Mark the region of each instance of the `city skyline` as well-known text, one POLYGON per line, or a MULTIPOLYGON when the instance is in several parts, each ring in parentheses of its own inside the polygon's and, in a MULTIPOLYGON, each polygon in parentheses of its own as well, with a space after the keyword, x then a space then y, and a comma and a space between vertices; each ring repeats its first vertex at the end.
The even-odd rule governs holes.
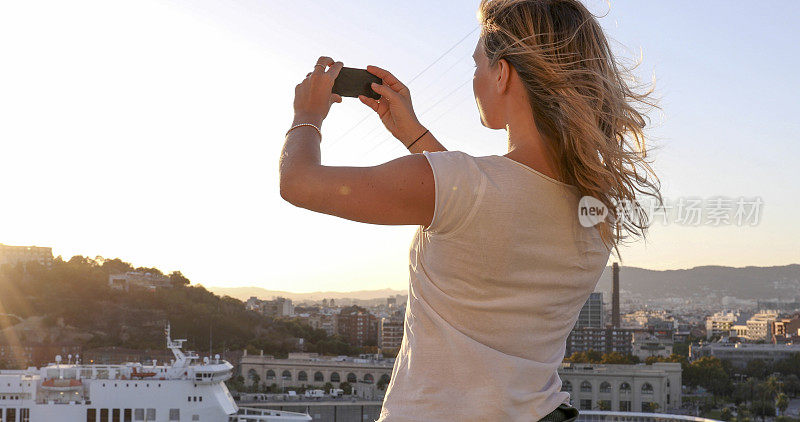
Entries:
MULTIPOLYGON (((344 62, 347 67, 382 66, 407 83, 450 48, 454 47, 410 85, 417 115, 446 147, 478 155, 505 154, 505 132, 482 128, 469 84, 472 70, 469 57, 477 39, 476 2, 407 2, 370 10, 346 1, 327 13, 306 13, 325 4, 310 1, 288 4, 248 1, 229 2, 197 1, 190 5, 145 1, 122 5, 89 0, 62 4, 52 1, 45 7, 19 2, 0 5, 0 36, 17 41, 0 45, 0 53, 19 66, 1 68, 0 137, 9 141, 0 162, 0 178, 8 182, 6 196, 15 200, 0 211, 0 244, 52 247, 54 255, 121 258, 135 265, 180 271, 195 283, 218 287, 253 286, 296 292, 407 289, 409 247, 415 227, 366 225, 293 207, 278 196, 277 162, 284 134, 291 122, 292 90, 322 54, 344 62)), ((586 1, 610 36, 628 48, 626 56, 644 58, 636 74, 646 81, 654 74, 663 110, 653 115, 654 161, 667 198, 762 198, 764 214, 756 226, 654 225, 648 242, 623 249, 622 265, 658 270, 710 265, 765 266, 795 264, 800 229, 790 211, 800 205, 788 182, 800 175, 791 158, 798 155, 798 123, 793 114, 800 93, 793 72, 800 60, 792 51, 792 24, 800 14, 800 5, 788 1, 779 9, 718 2, 654 4, 586 1)), ((373 166, 405 153, 364 105, 350 98, 334 105, 323 126, 322 162, 331 165, 373 166)))

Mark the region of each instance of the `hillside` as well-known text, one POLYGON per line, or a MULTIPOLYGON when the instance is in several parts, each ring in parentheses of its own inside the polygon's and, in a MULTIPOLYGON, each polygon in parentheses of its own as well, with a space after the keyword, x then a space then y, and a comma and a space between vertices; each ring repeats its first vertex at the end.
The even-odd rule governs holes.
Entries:
MULTIPOLYGON (((0 343, 11 347, 30 346, 79 345, 83 347, 115 346, 138 349, 163 348, 163 327, 168 320, 175 336, 188 339, 187 348, 206 351, 213 336, 214 347, 232 350, 245 348, 262 349, 267 353, 281 355, 297 350, 298 339, 303 337, 306 351, 328 354, 352 354, 360 352, 337 337, 328 337, 324 330, 316 330, 292 321, 272 319, 245 309, 243 301, 228 296, 220 297, 199 286, 193 286, 178 272, 169 275, 174 286, 150 291, 132 288, 130 292, 111 289, 108 285, 109 274, 134 270, 133 266, 119 259, 99 260, 76 256, 67 261, 56 259, 50 268, 31 263, 27 267, 4 265, 0 273, 0 343)), ((154 268, 138 268, 151 272, 161 272, 154 268)))

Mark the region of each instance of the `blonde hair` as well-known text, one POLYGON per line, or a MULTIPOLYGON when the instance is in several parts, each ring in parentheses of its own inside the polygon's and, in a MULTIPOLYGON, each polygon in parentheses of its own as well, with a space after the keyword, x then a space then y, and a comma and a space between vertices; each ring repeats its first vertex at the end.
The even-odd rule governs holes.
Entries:
POLYGON ((481 0, 477 16, 481 26, 481 40, 491 68, 502 58, 512 65, 526 89, 537 127, 550 141, 562 180, 579 188, 582 196, 591 196, 603 202, 610 216, 597 226, 606 248, 615 249, 619 257, 618 243, 629 237, 645 237, 649 222, 647 214, 637 199, 636 192, 656 198, 658 205, 663 205, 658 178, 647 161, 644 129, 647 115, 638 109, 658 107, 651 97, 652 89, 637 94, 631 72, 618 63, 599 24, 593 15, 578 0, 481 0), (628 207, 634 212, 628 216, 628 207))

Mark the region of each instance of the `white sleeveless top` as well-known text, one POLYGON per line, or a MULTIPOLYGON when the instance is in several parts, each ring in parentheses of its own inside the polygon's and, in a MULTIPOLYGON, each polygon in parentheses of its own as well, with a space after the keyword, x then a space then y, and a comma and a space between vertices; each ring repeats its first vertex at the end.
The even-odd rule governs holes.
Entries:
POLYGON ((435 182, 435 211, 430 227, 419 226, 410 248, 410 278, 402 344, 396 360, 378 422, 430 421, 537 421, 563 403, 569 403, 569 393, 563 392, 557 370, 564 357, 566 339, 608 261, 609 253, 595 228, 585 228, 578 222, 579 189, 548 177, 505 156, 474 157, 459 151, 424 152, 433 170, 435 182))

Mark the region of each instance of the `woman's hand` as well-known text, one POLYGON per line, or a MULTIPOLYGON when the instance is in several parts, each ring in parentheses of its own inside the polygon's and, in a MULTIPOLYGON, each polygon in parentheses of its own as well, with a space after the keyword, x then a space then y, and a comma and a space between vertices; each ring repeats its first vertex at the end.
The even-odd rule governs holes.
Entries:
POLYGON ((425 129, 418 120, 414 112, 409 89, 389 72, 378 67, 369 65, 367 71, 382 79, 383 84, 372 84, 372 89, 382 97, 378 101, 362 95, 358 97, 360 101, 374 110, 379 116, 385 126, 393 136, 407 146, 424 133, 425 129))
POLYGON ((342 99, 340 95, 332 93, 333 84, 343 66, 343 62, 336 62, 330 57, 321 56, 318 60, 313 71, 308 73, 305 79, 296 86, 294 104, 295 122, 315 124, 319 126, 327 115, 333 102, 341 103, 342 99), (326 71, 327 66, 331 67, 326 71))

